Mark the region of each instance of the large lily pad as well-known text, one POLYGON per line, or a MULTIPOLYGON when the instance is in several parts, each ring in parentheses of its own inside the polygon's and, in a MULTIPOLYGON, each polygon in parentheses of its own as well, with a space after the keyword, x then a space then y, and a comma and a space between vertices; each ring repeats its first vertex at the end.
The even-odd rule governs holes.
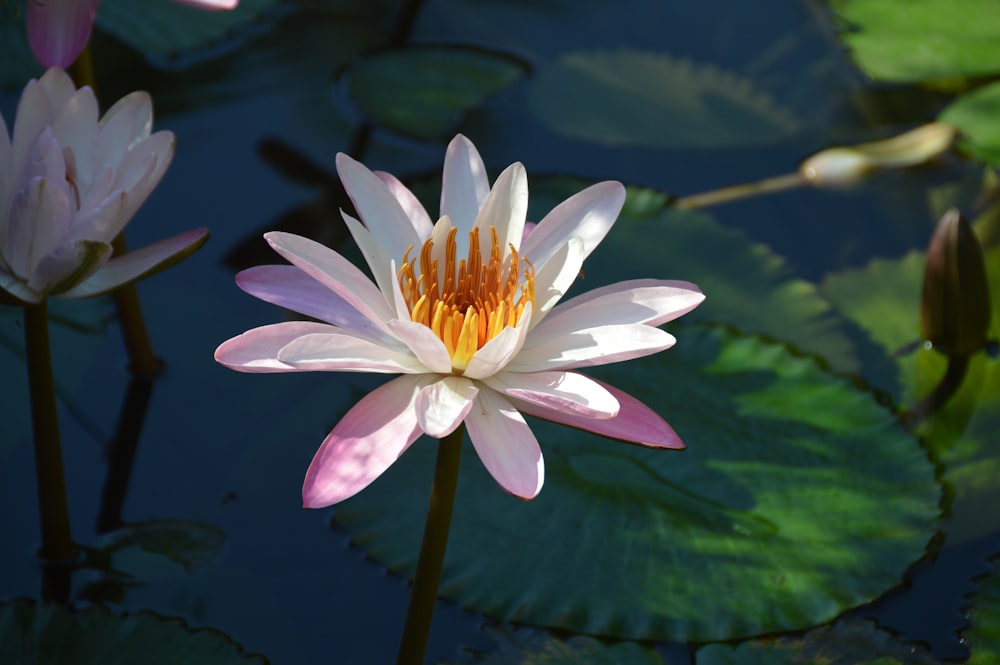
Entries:
POLYGON ((917 81, 965 76, 980 76, 1000 72, 1000 41, 997 37, 997 27, 1000 23, 1000 5, 992 0, 838 0, 832 3, 846 25, 842 37, 847 43, 860 67, 876 78, 888 81, 917 81))
POLYGON ((527 72, 527 65, 504 53, 451 45, 426 45, 367 55, 343 71, 340 82, 341 90, 365 117, 384 127, 405 135, 427 140, 436 140, 451 134, 467 112, 481 104, 491 95, 512 84, 527 72))
POLYGON ((567 54, 540 70, 528 88, 529 106, 539 119, 556 132, 606 145, 672 148, 709 148, 766 144, 791 135, 801 125, 795 116, 748 80, 714 66, 674 58, 667 54, 622 49, 617 51, 580 52, 567 54))
MULTIPOLYGON (((829 374, 813 359, 792 354, 783 346, 715 327, 687 327, 678 331, 680 342, 673 350, 643 360, 600 368, 599 377, 636 395, 670 420, 689 447, 680 453, 629 446, 547 423, 533 424, 546 456, 547 483, 538 499, 528 503, 514 501, 493 483, 470 448, 463 459, 454 521, 441 584, 441 595, 465 606, 505 620, 628 639, 709 641, 805 628, 828 620, 849 608, 872 600, 898 583, 906 569, 921 556, 936 526, 940 493, 927 454, 874 397, 848 380, 829 374)), ((353 542, 397 573, 413 575, 436 445, 422 440, 373 485, 337 508, 335 522, 350 532, 353 542)))
POLYGON ((940 120, 959 126, 967 139, 965 144, 970 150, 983 159, 995 165, 1000 165, 1000 123, 996 122, 1000 114, 1000 83, 993 83, 978 90, 963 96, 945 109, 940 116, 940 120))
POLYGON ((653 648, 633 642, 608 643, 594 638, 579 636, 561 640, 542 631, 524 628, 514 629, 495 628, 487 630, 497 645, 497 650, 489 653, 465 652, 453 665, 562 665, 664 665, 665 661, 653 648))
POLYGON ((995 572, 980 580, 979 588, 973 599, 972 607, 969 613, 970 626, 963 636, 972 651, 967 665, 990 665, 1000 662, 1000 576, 995 572))
POLYGON ((207 629, 191 630, 181 620, 164 618, 149 612, 116 617, 103 607, 93 606, 84 610, 71 612, 55 605, 43 605, 25 601, 16 601, 0 605, 0 661, 6 665, 129 665, 135 663, 146 665, 266 665, 267 661, 261 656, 244 655, 241 648, 220 632, 207 629))

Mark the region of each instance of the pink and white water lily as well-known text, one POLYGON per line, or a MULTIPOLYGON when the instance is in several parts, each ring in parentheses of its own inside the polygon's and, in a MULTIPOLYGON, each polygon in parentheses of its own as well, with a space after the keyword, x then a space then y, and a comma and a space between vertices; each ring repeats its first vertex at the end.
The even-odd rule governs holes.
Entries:
POLYGON ((99 118, 98 102, 89 87, 77 89, 65 71, 54 67, 25 87, 17 107, 12 137, 0 115, 0 300, 18 304, 38 303, 48 297, 80 298, 98 295, 168 267, 197 249, 208 238, 205 229, 191 231, 120 256, 113 256, 112 240, 120 233, 159 182, 173 157, 174 135, 167 131, 152 132, 152 104, 147 92, 134 92, 121 99, 99 118))
POLYGON ((481 462, 504 490, 526 500, 538 495, 544 480, 544 458, 524 414, 650 447, 683 448, 680 438, 662 418, 632 396, 575 370, 645 356, 673 346, 674 336, 657 327, 695 308, 705 296, 689 282, 648 279, 617 283, 559 302, 580 272, 584 260, 610 230, 625 201, 625 188, 618 182, 601 182, 555 206, 525 237, 528 190, 525 169, 519 162, 509 166, 490 187, 482 159, 469 139, 458 135, 446 149, 439 217, 434 222, 415 196, 392 175, 371 171, 345 154, 337 155, 337 171, 361 219, 342 213, 375 281, 335 251, 303 237, 274 231, 265 236, 270 245, 293 265, 258 266, 238 274, 236 283, 249 294, 318 320, 279 323, 256 328, 223 343, 214 354, 218 363, 246 372, 343 371, 400 374, 361 399, 326 436, 307 472, 302 492, 305 507, 324 507, 346 499, 371 484, 423 434, 442 439, 464 423, 481 462))

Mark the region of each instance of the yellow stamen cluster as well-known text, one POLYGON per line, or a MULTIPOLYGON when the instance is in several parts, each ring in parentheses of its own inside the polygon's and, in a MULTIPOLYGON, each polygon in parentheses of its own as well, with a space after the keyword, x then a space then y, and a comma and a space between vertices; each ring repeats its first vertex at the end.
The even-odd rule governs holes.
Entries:
POLYGON ((490 227, 491 241, 489 257, 484 258, 480 247, 479 228, 470 231, 468 258, 457 260, 456 228, 452 228, 447 236, 443 270, 439 269, 439 259, 433 257, 433 241, 428 239, 421 248, 419 260, 409 258, 412 247, 405 253, 398 277, 403 297, 409 306, 412 320, 427 326, 444 342, 452 361, 453 371, 460 374, 465 370, 473 354, 505 328, 517 325, 527 304, 534 301, 534 271, 529 261, 520 259, 512 244, 508 260, 504 261, 495 229, 490 227))

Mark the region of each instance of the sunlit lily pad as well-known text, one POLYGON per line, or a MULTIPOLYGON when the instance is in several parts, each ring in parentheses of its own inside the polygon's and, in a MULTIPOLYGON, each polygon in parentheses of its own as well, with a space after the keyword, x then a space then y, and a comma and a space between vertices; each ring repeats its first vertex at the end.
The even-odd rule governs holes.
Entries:
POLYGON ((16 601, 0 605, 0 661, 6 665, 106 665, 140 663, 144 665, 266 665, 267 661, 261 656, 243 654, 242 649, 223 634, 209 629, 191 630, 182 620, 166 618, 147 612, 117 617, 99 605, 71 612, 55 605, 43 605, 25 601, 16 601))
POLYGON ((483 103, 487 98, 518 80, 527 72, 527 65, 507 54, 468 47, 441 45, 425 45, 367 55, 343 71, 339 83, 340 91, 365 117, 384 127, 405 135, 427 140, 439 139, 451 134, 467 112, 483 103))
POLYGON ((940 119, 958 126, 968 139, 965 145, 978 156, 995 165, 1000 165, 1000 123, 996 122, 1000 115, 1000 83, 993 83, 961 97, 942 112, 940 119))
MULTIPOLYGON (((841 371, 855 371, 858 367, 852 344, 844 334, 841 322, 813 284, 796 277, 787 262, 764 245, 750 240, 744 232, 723 226, 708 213, 667 208, 667 197, 652 190, 630 187, 626 204, 618 222, 584 266, 585 277, 577 283, 579 288, 586 289, 628 277, 650 277, 687 280, 696 283, 708 295, 705 303, 686 317, 735 325, 745 331, 768 335, 820 356, 841 371)), ((536 219, 562 200, 585 186, 583 182, 561 178, 535 179, 531 181, 532 210, 536 219)))
POLYGON ((972 603, 969 613, 970 626, 963 634, 963 638, 969 646, 971 654, 967 665, 990 665, 1000 662, 1000 577, 995 570, 992 574, 980 580, 978 590, 972 598, 972 603))
POLYGON ((907 2, 896 0, 835 0, 833 6, 846 25, 842 35, 860 67, 876 78, 889 81, 914 81, 985 75, 1000 72, 1000 41, 997 37, 997 27, 1000 23, 1000 5, 992 0, 922 0, 907 2))
MULTIPOLYGON (((850 381, 827 373, 813 358, 792 355, 784 346, 714 327, 689 326, 676 329, 680 342, 670 351, 640 361, 602 367, 593 374, 636 395, 668 419, 688 445, 686 451, 670 452, 625 445, 547 423, 532 423, 545 455, 547 482, 538 499, 522 504, 499 490, 470 449, 463 458, 456 508, 440 592, 445 598, 503 620, 626 639, 709 641, 803 628, 830 620, 845 609, 870 601, 897 584, 908 567, 920 558, 936 527, 940 494, 927 454, 874 397, 850 381)), ((352 541, 395 573, 413 575, 436 446, 425 439, 411 448, 380 480, 336 509, 335 521, 351 533, 352 541)))
POLYGON ((524 628, 514 629, 495 628, 488 631, 498 647, 489 653, 467 652, 455 661, 448 661, 448 665, 665 665, 665 661, 653 648, 633 642, 610 643, 589 637, 573 637, 563 641, 541 631, 524 628))
POLYGON ((766 144, 791 135, 801 125, 796 117, 748 80, 714 66, 675 58, 667 54, 623 49, 624 50, 569 53, 539 71, 530 84, 528 94, 529 106, 539 119, 556 132, 605 145, 674 148, 707 148, 766 144))
POLYGON ((847 665, 939 665, 939 661, 920 646, 905 642, 868 621, 853 619, 814 629, 797 638, 785 638, 768 641, 747 642, 737 646, 711 645, 698 650, 696 665, 801 665, 805 663, 847 665))
POLYGON ((237 8, 229 11, 207 11, 180 4, 173 0, 142 0, 141 6, 133 0, 102 0, 95 24, 99 29, 108 33, 140 52, 155 63, 166 64, 182 55, 189 55, 192 50, 218 48, 241 32, 247 35, 255 25, 259 29, 261 21, 266 12, 282 5, 282 0, 241 0, 237 8))

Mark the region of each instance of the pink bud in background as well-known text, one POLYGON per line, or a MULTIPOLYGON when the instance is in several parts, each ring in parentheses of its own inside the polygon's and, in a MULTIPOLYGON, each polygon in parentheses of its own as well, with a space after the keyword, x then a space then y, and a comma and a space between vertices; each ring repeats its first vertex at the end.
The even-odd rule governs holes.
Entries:
POLYGON ((98 6, 100 0, 27 0, 26 18, 28 41, 37 60, 45 67, 65 67, 74 61, 88 42, 98 6))

